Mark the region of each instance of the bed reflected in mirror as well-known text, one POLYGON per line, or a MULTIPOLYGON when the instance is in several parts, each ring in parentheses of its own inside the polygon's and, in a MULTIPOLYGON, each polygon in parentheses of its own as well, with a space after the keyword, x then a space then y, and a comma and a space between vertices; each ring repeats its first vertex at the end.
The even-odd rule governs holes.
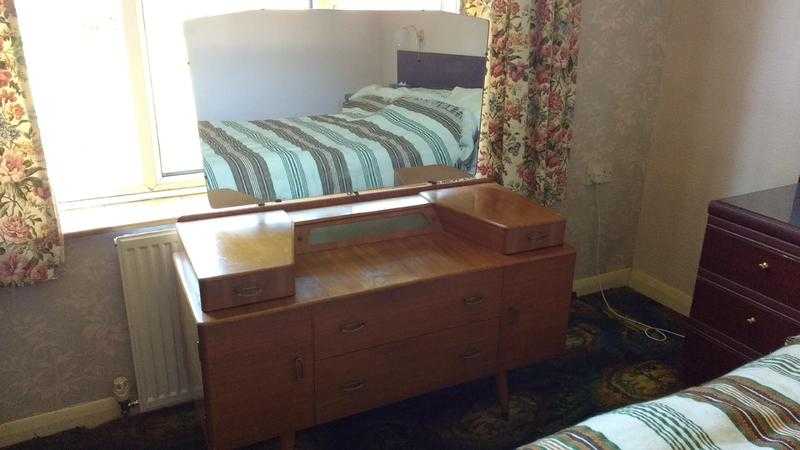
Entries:
POLYGON ((390 188, 397 186, 473 176, 475 172, 489 23, 481 19, 442 12, 347 11, 325 10, 288 11, 262 10, 190 20, 184 26, 194 91, 203 167, 212 207, 256 204, 390 188))

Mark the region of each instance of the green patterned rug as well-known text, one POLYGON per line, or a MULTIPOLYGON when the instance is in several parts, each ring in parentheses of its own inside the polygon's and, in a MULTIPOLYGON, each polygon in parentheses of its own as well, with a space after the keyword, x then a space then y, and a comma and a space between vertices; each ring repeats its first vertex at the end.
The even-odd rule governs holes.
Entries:
MULTIPOLYGON (((514 371, 509 374, 510 392, 510 414, 507 419, 502 416, 496 402, 493 379, 482 380, 439 391, 300 432, 297 444, 298 450, 402 450, 511 449, 573 424, 587 417, 628 404, 666 395, 683 387, 679 369, 681 339, 671 338, 664 343, 648 339, 641 331, 627 327, 606 312, 598 295, 590 295, 573 301, 567 353, 563 357, 514 371)), ((91 430, 77 429, 20 444, 13 449, 154 449, 188 449, 204 447, 200 427, 190 406, 180 406, 113 422, 91 430)), ((681 317, 630 289, 616 289, 608 293, 609 301, 620 311, 635 318, 663 327, 682 329, 681 317)), ((251 446, 255 449, 277 449, 277 441, 251 446)))

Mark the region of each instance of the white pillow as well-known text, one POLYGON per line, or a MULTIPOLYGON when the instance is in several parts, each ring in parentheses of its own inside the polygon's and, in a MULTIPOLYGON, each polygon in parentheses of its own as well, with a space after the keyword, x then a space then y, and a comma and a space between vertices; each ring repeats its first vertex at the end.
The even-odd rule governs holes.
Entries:
POLYGON ((448 99, 449 102, 461 107, 471 116, 474 123, 479 125, 481 112, 482 103, 483 89, 479 88, 465 88, 457 87, 452 90, 448 99))
POLYGON ((374 84, 362 88, 352 95, 351 98, 356 98, 364 96, 371 95, 377 96, 393 100, 403 95, 398 89, 374 84))

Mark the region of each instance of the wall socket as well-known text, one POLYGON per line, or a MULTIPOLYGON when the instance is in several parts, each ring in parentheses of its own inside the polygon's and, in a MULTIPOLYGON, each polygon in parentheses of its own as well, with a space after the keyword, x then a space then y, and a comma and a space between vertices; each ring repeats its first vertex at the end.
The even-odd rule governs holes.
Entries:
POLYGON ((613 181, 613 170, 610 162, 588 162, 586 170, 586 174, 585 185, 591 185, 604 184, 613 181))

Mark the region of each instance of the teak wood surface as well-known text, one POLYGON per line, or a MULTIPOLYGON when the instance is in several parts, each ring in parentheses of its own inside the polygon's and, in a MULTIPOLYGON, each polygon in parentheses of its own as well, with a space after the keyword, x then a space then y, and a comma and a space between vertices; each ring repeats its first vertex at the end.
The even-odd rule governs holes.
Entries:
MULTIPOLYGON (((495 374, 500 405, 508 411, 507 371, 560 353, 565 343, 575 251, 563 241, 563 218, 499 187, 478 183, 441 196, 407 195, 283 212, 265 211, 182 222, 178 232, 187 250, 174 255, 185 319, 197 330, 197 352, 187 352, 198 358, 204 389, 201 411, 210 448, 232 448, 280 435, 283 448, 292 447, 294 431, 436 389, 495 374), (287 234, 292 245, 290 284, 294 292, 275 299, 219 309, 203 308, 237 292, 231 285, 216 291, 207 288, 196 272, 199 257, 214 255, 229 260, 235 268, 236 246, 214 244, 236 230, 231 225, 238 219, 252 227, 265 214, 288 220, 292 233, 278 227, 234 239, 252 239, 254 248, 273 239, 285 245, 287 234), (425 213, 432 225, 412 233, 392 232, 380 237, 354 236, 330 246, 316 247, 299 238, 315 227, 393 217, 411 213, 425 213), (463 212, 464 196, 494 199, 463 212), (503 230, 495 245, 488 243, 482 229, 503 230), (552 231, 542 239, 529 239, 535 227, 544 227, 552 231), (506 202, 517 214, 497 213, 497 202, 506 202), (460 216, 456 221, 440 220, 447 210, 460 216), (523 244, 512 238, 519 231, 526 237, 523 244), (532 251, 530 247, 553 241, 552 245, 532 251), (471 189, 490 188, 477 196, 471 189)), ((267 276, 263 266, 217 278, 241 280, 266 290, 283 282, 267 276)))

